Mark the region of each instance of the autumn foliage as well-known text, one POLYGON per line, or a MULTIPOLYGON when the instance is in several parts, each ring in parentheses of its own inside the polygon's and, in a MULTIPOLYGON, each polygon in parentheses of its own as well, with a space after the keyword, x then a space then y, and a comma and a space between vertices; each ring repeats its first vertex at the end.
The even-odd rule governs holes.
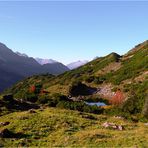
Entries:
POLYGON ((122 103, 124 100, 124 96, 122 92, 120 91, 122 90, 117 90, 112 98, 111 97, 110 103, 114 105, 118 105, 122 104, 122 103))
POLYGON ((32 93, 39 94, 40 93, 42 89, 42 85, 40 84, 36 84, 31 86, 30 85, 29 92, 32 93))
POLYGON ((29 92, 32 93, 34 93, 36 89, 35 85, 31 85, 33 86, 30 86, 29 92))

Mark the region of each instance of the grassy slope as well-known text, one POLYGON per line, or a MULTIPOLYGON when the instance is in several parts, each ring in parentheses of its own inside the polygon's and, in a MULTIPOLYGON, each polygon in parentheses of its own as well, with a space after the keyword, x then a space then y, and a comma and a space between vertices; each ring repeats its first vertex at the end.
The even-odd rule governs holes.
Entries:
POLYGON ((96 72, 110 64, 110 63, 115 62, 118 60, 118 55, 114 53, 111 54, 105 57, 99 58, 87 64, 86 65, 74 70, 66 72, 56 77, 53 77, 49 75, 46 75, 34 76, 24 80, 18 83, 11 88, 6 91, 7 92, 11 92, 14 94, 22 93, 28 91, 29 87, 34 84, 38 83, 42 83, 44 88, 50 92, 53 93, 57 93, 57 92, 65 94, 68 94, 68 89, 70 85, 73 81, 80 80, 85 82, 85 78, 86 78, 92 75, 92 76, 95 75, 96 72))
POLYGON ((16 94, 28 91, 28 90, 31 85, 39 82, 43 84, 43 87, 51 93, 62 93, 67 95, 68 93, 68 89, 70 85, 73 81, 79 80, 82 81, 88 85, 92 86, 99 87, 99 84, 97 84, 93 81, 90 83, 86 82, 86 79, 90 77, 90 76, 99 77, 104 80, 104 83, 112 83, 112 86, 118 85, 120 88, 120 84, 122 87, 124 80, 125 82, 124 84, 129 83, 127 82, 132 81, 132 83, 137 83, 133 80, 137 77, 141 75, 145 72, 148 71, 148 42, 143 42, 145 43, 141 44, 135 48, 130 52, 122 57, 114 53, 107 55, 109 56, 98 58, 81 67, 71 71, 65 73, 55 77, 51 77, 50 75, 35 76, 20 82, 12 87, 12 89, 9 89, 8 92, 12 92, 16 94), (113 67, 115 64, 115 68, 113 67), (102 73, 99 71, 103 71, 102 73), (116 67, 117 64, 117 69, 116 67))
MULTIPOLYGON (((53 108, 49 108, 42 110, 36 110, 36 114, 31 114, 25 110, 25 112, 13 113, 0 117, 0 122, 9 121, 10 125, 5 126, 14 133, 22 132, 21 138, 4 139, 0 139, 0 145, 6 147, 29 146, 40 146, 44 147, 63 146, 88 147, 92 146, 99 147, 131 147, 135 146, 142 147, 148 147, 148 133, 147 135, 148 130, 147 126, 142 123, 134 123, 121 119, 117 119, 113 117, 102 115, 98 115, 82 113, 74 111, 64 110, 53 108), (107 121, 112 122, 118 124, 124 125, 125 129, 124 131, 120 131, 109 129, 103 129, 102 124, 107 121), (94 116, 94 120, 86 118, 90 116, 94 116)), ((0 127, 0 129, 4 128, 4 127, 0 127)))

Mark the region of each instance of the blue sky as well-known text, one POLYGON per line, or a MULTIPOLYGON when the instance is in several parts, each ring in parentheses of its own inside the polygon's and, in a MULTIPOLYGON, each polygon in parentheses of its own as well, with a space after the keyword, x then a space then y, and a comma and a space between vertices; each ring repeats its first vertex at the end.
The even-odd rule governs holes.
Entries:
POLYGON ((116 52, 120 54, 124 54, 131 48, 135 45, 148 39, 148 2, 146 1, 141 2, 129 1, 120 2, 114 1, 92 1, 51 1, 13 2, 0 2, 0 41, 15 51, 17 51, 28 54, 29 56, 45 58, 51 58, 62 62, 65 64, 75 61, 80 60, 88 60, 92 59, 97 56, 103 56, 108 54, 112 52, 116 52))

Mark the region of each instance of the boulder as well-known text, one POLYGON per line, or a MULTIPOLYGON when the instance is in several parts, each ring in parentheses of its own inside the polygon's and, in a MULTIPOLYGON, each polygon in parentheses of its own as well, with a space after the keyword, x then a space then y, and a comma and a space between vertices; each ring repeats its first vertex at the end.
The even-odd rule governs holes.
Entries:
POLYGON ((144 123, 145 126, 148 126, 148 123, 144 123))
POLYGON ((124 119, 124 117, 120 116, 114 116, 114 118, 120 119, 124 119))
POLYGON ((118 130, 122 131, 123 129, 124 131, 124 127, 120 125, 118 126, 118 130))
POLYGON ((117 125, 113 123, 111 123, 105 122, 105 124, 104 122, 102 126, 106 128, 109 128, 122 131, 123 129, 124 131, 124 127, 121 125, 117 125))

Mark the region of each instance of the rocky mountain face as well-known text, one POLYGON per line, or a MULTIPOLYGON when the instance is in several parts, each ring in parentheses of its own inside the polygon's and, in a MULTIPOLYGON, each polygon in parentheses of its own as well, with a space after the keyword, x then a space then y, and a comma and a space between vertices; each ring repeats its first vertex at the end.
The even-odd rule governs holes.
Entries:
POLYGON ((82 61, 78 60, 80 61, 73 62, 67 65, 68 68, 72 70, 73 69, 75 69, 86 64, 87 63, 89 62, 86 60, 82 61))
POLYGON ((20 80, 26 77, 31 76, 37 74, 48 73, 57 75, 69 70, 66 66, 60 63, 52 63, 41 66, 34 58, 28 57, 28 56, 17 52, 17 53, 14 52, 5 45, 1 43, 0 44, 0 91, 1 91, 15 83, 20 80))

